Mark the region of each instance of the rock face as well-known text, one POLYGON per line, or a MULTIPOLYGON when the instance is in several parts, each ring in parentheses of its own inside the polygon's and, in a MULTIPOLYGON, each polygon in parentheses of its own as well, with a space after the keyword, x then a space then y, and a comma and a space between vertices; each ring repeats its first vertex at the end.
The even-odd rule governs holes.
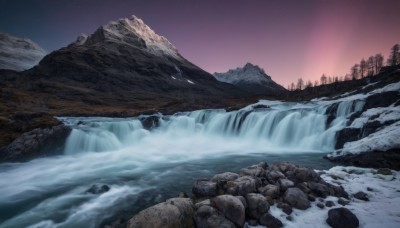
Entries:
POLYGON ((15 161, 26 161, 35 158, 61 152, 63 148, 61 148, 70 132, 72 129, 64 125, 60 125, 52 127, 41 129, 43 128, 38 128, 23 134, 23 135, 15 140, 9 145, 3 149, 0 153, 0 161, 14 162, 15 161))
POLYGON ((270 76, 267 75, 264 70, 257 66, 250 63, 247 63, 244 67, 240 68, 232 69, 227 72, 223 73, 214 73, 214 77, 220 81, 236 85, 252 93, 258 94, 277 95, 282 95, 288 91, 283 87, 273 81, 270 76))
POLYGON ((41 59, 48 53, 31 40, 27 39, 18 38, 4 33, 0 33, 0 69, 6 69, 18 71, 21 71, 29 69, 38 64, 41 59))
POLYGON ((335 209, 330 209, 328 213, 328 218, 326 221, 331 227, 336 228, 357 228, 359 225, 359 221, 357 217, 349 210, 346 208, 337 208, 335 209))
POLYGON ((172 198, 163 203, 158 204, 142 211, 131 219, 129 221, 126 228, 163 227, 167 228, 184 227, 194 227, 192 218, 194 214, 193 204, 191 200, 187 198, 172 198))

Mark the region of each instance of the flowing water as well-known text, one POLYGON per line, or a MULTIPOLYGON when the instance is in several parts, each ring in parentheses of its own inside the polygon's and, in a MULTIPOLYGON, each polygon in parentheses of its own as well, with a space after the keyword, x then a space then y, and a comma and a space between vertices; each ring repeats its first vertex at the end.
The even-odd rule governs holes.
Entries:
POLYGON ((64 123, 74 127, 64 146, 64 154, 38 159, 25 163, 12 163, 0 164, 0 227, 99 227, 113 220, 118 216, 131 215, 146 207, 171 197, 177 196, 181 190, 190 193, 192 183, 196 179, 227 171, 238 172, 240 168, 263 161, 268 163, 288 161, 310 166, 319 169, 330 168, 331 164, 322 159, 323 154, 334 150, 336 132, 346 126, 348 115, 361 109, 364 101, 345 101, 338 103, 311 103, 300 104, 264 101, 264 107, 257 109, 249 107, 237 111, 227 112, 223 110, 202 110, 166 116, 141 117, 124 119, 108 118, 76 118, 68 117, 60 118, 64 123), (101 194, 94 194, 87 192, 91 185, 109 185, 110 190, 101 194))

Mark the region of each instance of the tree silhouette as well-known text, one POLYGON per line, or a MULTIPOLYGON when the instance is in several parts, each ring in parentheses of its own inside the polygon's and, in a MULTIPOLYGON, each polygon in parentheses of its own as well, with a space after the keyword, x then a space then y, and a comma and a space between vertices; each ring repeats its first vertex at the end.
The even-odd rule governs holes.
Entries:
POLYGON ((360 70, 360 75, 362 79, 364 77, 367 70, 367 63, 364 58, 360 61, 360 66, 359 64, 360 70))
POLYGON ((351 68, 351 72, 352 80, 356 80, 358 77, 358 70, 359 72, 358 67, 360 65, 356 64, 351 68))
POLYGON ((302 78, 299 78, 297 82, 297 88, 298 90, 302 90, 302 89, 304 86, 304 82, 302 78))
POLYGON ((400 64, 400 59, 399 44, 395 44, 391 49, 390 55, 387 61, 387 64, 390 66, 394 66, 400 64))
POLYGON ((381 69, 383 66, 383 64, 384 58, 382 54, 376 54, 374 58, 375 64, 375 74, 378 74, 381 69))
POLYGON ((325 74, 323 74, 320 79, 321 83, 319 84, 323 85, 326 85, 327 83, 327 78, 325 74))

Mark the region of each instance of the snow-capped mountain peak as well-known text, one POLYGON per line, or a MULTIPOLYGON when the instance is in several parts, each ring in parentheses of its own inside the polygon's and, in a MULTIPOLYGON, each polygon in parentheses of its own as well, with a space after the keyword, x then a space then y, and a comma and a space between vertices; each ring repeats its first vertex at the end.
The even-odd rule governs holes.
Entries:
POLYGON ((260 84, 268 83, 272 82, 272 81, 271 77, 267 75, 263 69, 256 65, 254 65, 250 63, 246 63, 243 67, 239 67, 235 69, 230 69, 228 72, 224 73, 214 73, 214 76, 220 81, 221 81, 233 84, 241 83, 256 84, 260 84))
POLYGON ((88 37, 84 44, 89 45, 95 44, 100 42, 109 41, 116 42, 145 49, 149 52, 153 54, 160 55, 166 55, 171 56, 175 58, 181 58, 181 57, 176 48, 164 37, 157 34, 139 18, 135 16, 130 17, 132 18, 125 18, 114 21, 112 21, 107 24, 102 26, 93 34, 88 37))
POLYGON ((264 70, 258 66, 250 63, 246 63, 243 67, 239 67, 235 69, 231 69, 227 72, 223 73, 215 73, 213 74, 216 79, 220 81, 236 85, 252 93, 261 94, 273 94, 271 95, 280 94, 286 92, 284 88, 273 81, 270 76, 266 74, 264 70))

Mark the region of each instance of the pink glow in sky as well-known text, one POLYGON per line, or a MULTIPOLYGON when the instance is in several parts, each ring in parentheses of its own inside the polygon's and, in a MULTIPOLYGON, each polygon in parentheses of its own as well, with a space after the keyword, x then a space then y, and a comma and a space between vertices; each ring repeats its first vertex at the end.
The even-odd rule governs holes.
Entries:
POLYGON ((259 65, 277 82, 285 86, 301 77, 306 80, 318 80, 323 73, 329 76, 342 76, 349 72, 352 65, 369 56, 381 53, 387 58, 390 48, 395 44, 400 42, 400 0, 184 0, 104 0, 100 1, 90 0, 81 1, 73 0, 15 0, 11 1, 0 1, 0 31, 9 33, 16 36, 30 38, 49 51, 63 47, 75 40, 80 33, 91 34, 101 25, 113 20, 135 14, 159 34, 164 36, 175 45, 183 56, 210 73, 221 72, 243 65, 248 62, 259 65))

